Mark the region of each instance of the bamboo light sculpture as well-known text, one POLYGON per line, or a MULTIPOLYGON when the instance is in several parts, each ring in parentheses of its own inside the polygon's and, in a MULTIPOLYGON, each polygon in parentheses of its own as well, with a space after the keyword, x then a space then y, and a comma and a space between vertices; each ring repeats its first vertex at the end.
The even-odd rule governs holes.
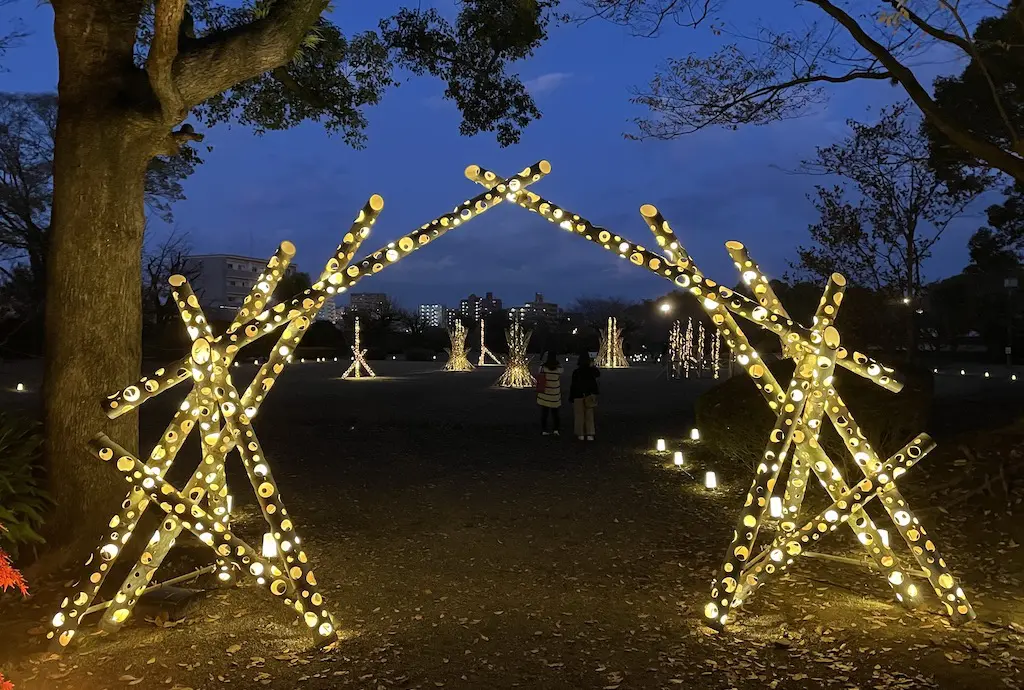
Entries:
POLYGON ((330 299, 503 201, 517 202, 528 186, 548 174, 551 165, 544 160, 356 262, 350 262, 384 206, 380 196, 371 196, 314 285, 291 300, 264 308, 296 250, 290 242, 282 243, 223 335, 214 337, 193 293, 182 276, 173 278, 174 298, 194 344, 190 355, 108 396, 102 403, 106 416, 116 418, 189 379, 194 384, 146 461, 136 458, 102 433, 87 445, 95 456, 114 465, 131 487, 117 512, 108 521, 108 531, 85 563, 85 577, 75 582, 53 617, 47 636, 56 651, 71 643, 87 611, 104 610, 100 626, 111 631, 124 623, 181 531, 190 531, 215 551, 217 578, 228 581, 244 571, 299 613, 320 647, 337 640, 334 622, 325 606, 292 519, 284 507, 251 422, 318 310, 330 299), (239 538, 230 529, 230 498, 224 478, 224 463, 230 451, 237 448, 270 529, 268 543, 278 555, 265 555, 239 538), (130 543, 142 513, 152 505, 167 514, 136 560, 134 568, 110 600, 93 606, 108 574, 130 543), (230 367, 242 347, 284 328, 271 354, 241 396, 231 380, 230 367), (198 426, 203 461, 181 492, 164 480, 188 434, 198 426))
POLYGON ((690 372, 694 365, 693 319, 689 316, 687 327, 684 338, 683 358, 684 364, 684 374, 687 379, 690 377, 690 372))
POLYGON ((501 366, 503 363, 487 347, 485 341, 485 321, 482 317, 480 320, 480 352, 478 362, 478 366, 501 366))
POLYGON ((713 378, 716 379, 720 378, 721 362, 721 331, 716 329, 713 336, 712 347, 711 361, 713 378))
POLYGON ((684 361, 685 357, 684 340, 680 320, 675 320, 671 328, 669 338, 669 370, 670 378, 675 379, 680 379, 683 375, 684 361))
POLYGON ((353 358, 351 363, 342 376, 343 379, 354 378, 358 379, 364 377, 361 369, 365 369, 365 377, 369 378, 377 377, 375 373, 365 360, 365 355, 368 349, 361 349, 360 334, 360 321, 358 315, 354 321, 354 343, 352 347, 353 358))
POLYGON ((472 371, 474 367, 469 360, 465 342, 467 338, 467 329, 461 321, 456 321, 453 327, 447 331, 451 342, 451 348, 447 350, 449 357, 443 368, 443 371, 462 372, 472 371))
POLYGON ((708 368, 708 363, 706 357, 705 345, 706 337, 706 333, 703 322, 698 322, 697 347, 697 353, 696 357, 697 365, 701 377, 704 373, 708 368))
MULTIPOLYGON (((515 203, 669 281, 694 295, 778 418, 737 522, 734 535, 704 611, 706 623, 721 630, 732 618, 734 612, 754 590, 783 570, 823 536, 847 524, 893 589, 898 600, 912 607, 920 602, 920 590, 898 563, 895 555, 863 508, 871 500, 877 498, 955 625, 976 617, 964 593, 894 482, 935 447, 926 434, 919 435, 886 461, 872 447, 835 388, 834 369, 838 365, 894 393, 903 388, 894 371, 862 353, 844 348, 833 322, 846 286, 845 278, 835 273, 828 283, 811 328, 795 323, 782 307, 763 274, 738 241, 725 244, 756 301, 708 278, 698 270, 661 214, 650 204, 639 209, 664 254, 653 252, 527 191, 515 203), (785 354, 797 360, 793 380, 783 389, 736 323, 736 316, 775 333, 782 340, 785 354), (817 442, 825 416, 833 424, 864 477, 850 486, 817 442), (787 463, 790 469, 782 531, 767 548, 757 550, 759 529, 766 519, 780 473, 787 463), (812 470, 833 503, 809 519, 801 512, 806 480, 812 470)), ((468 178, 489 188, 505 182, 493 173, 473 165, 465 171, 468 178)))
POLYGON ((506 333, 509 353, 507 366, 505 370, 494 385, 498 387, 521 389, 526 388, 533 388, 536 384, 536 380, 530 371, 530 359, 527 353, 528 345, 533 332, 524 328, 519 318, 515 318, 506 333))
POLYGON ((597 365, 603 368, 626 368, 630 366, 623 350, 623 335, 615 317, 608 317, 606 329, 600 330, 600 338, 597 365))

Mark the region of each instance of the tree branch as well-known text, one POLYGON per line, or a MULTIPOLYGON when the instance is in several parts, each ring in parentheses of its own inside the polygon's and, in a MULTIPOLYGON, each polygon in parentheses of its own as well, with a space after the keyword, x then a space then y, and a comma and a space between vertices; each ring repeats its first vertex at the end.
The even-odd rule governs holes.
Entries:
POLYGON ((165 120, 169 126, 184 120, 187 111, 171 71, 179 48, 179 34, 187 0, 157 0, 154 10, 154 28, 152 41, 146 63, 146 69, 151 87, 156 95, 165 120))
POLYGON ((184 51, 178 54, 173 66, 173 74, 186 107, 191 107, 242 82, 252 79, 290 61, 310 28, 328 5, 328 0, 279 0, 271 5, 265 16, 241 26, 217 32, 198 39, 184 51))
POLYGON ((932 124, 955 144, 1020 181, 1024 183, 1024 160, 983 139, 977 137, 954 122, 952 118, 939 107, 909 68, 904 65, 883 46, 866 33, 856 20, 829 0, 807 0, 820 8, 846 29, 853 39, 876 58, 904 88, 910 97, 932 124))

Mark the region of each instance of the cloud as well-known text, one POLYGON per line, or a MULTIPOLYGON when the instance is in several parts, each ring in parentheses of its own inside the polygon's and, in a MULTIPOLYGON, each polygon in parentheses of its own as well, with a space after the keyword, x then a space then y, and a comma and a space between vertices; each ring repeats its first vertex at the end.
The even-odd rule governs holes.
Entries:
POLYGON ((570 73, 562 72, 550 72, 524 82, 524 84, 532 95, 539 95, 550 92, 555 90, 574 75, 570 73))

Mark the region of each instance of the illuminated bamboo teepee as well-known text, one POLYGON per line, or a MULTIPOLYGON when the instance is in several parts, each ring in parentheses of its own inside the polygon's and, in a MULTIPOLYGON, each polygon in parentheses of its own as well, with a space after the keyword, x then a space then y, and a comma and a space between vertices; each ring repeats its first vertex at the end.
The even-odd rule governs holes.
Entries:
POLYGON ((350 365, 343 374, 342 378, 346 379, 351 378, 361 378, 365 377, 370 378, 377 376, 365 360, 366 349, 361 349, 360 336, 360 321, 357 315, 354 321, 354 343, 352 347, 353 358, 350 365), (365 376, 360 370, 365 369, 365 376))
POLYGON ((468 359, 468 353, 466 348, 467 330, 465 326, 462 322, 457 320, 452 328, 448 330, 451 343, 451 348, 446 350, 449 354, 449 358, 443 368, 444 371, 463 372, 473 371, 474 367, 468 359))
POLYGON ((683 352, 684 374, 686 378, 690 378, 691 369, 693 369, 695 364, 694 353, 694 339, 693 318, 689 317, 686 331, 684 336, 683 345, 683 352))
POLYGON ((684 361, 684 339, 680 320, 675 320, 672 325, 669 337, 669 349, 668 353, 669 359, 669 374, 671 379, 679 379, 683 377, 684 361))
POLYGON ((291 243, 284 242, 257 280, 224 335, 215 336, 184 276, 172 277, 173 297, 193 342, 191 354, 107 397, 101 404, 108 417, 115 418, 132 411, 149 400, 189 380, 194 384, 155 447, 141 460, 102 433, 88 443, 89 451, 122 474, 130 488, 84 568, 83 577, 75 582, 52 618, 47 637, 56 651, 71 643, 87 611, 103 611, 100 628, 114 631, 126 621, 177 538, 185 530, 210 547, 216 563, 197 572, 214 572, 225 582, 245 573, 299 614, 319 647, 337 641, 334 621, 319 590, 308 557, 295 530, 294 518, 285 508, 251 422, 318 311, 328 300, 502 202, 513 202, 551 169, 544 160, 354 263, 354 253, 368 235, 384 202, 375 194, 364 207, 315 284, 299 296, 264 309, 296 250, 291 243), (225 462, 233 449, 237 449, 268 526, 259 550, 232 532, 230 521, 232 502, 225 479, 225 462), (128 548, 141 516, 149 508, 165 513, 159 528, 142 548, 129 575, 108 601, 93 605, 107 577, 128 548), (283 328, 268 359, 241 395, 231 380, 230 367, 242 348, 283 328), (203 460, 181 491, 164 479, 189 433, 198 427, 203 460))
POLYGON ((527 353, 527 349, 532 333, 524 328, 519 318, 515 318, 506 333, 509 353, 506 369, 494 385, 500 387, 521 389, 534 387, 537 383, 530 370, 530 359, 527 353))
POLYGON ((503 362, 487 348, 485 340, 485 319, 480 318, 480 352, 478 360, 478 366, 501 366, 503 362))
MULTIPOLYGON (((920 434, 886 461, 877 454, 837 391, 833 371, 838 365, 894 393, 903 388, 894 371, 864 354, 841 347, 834 321, 847 281, 839 274, 832 275, 810 329, 792 320, 741 243, 729 241, 726 245, 746 284, 752 286, 757 302, 712 280, 699 271, 655 206, 643 205, 640 210, 663 254, 652 251, 528 191, 516 200, 516 204, 672 283, 696 298, 778 418, 737 521, 732 540, 704 611, 706 623, 720 629, 733 619, 735 610, 759 587, 786 568, 816 542, 845 524, 853 531, 900 601, 912 606, 920 602, 920 592, 909 571, 904 571, 863 507, 876 497, 955 625, 976 617, 958 582, 895 483, 935 446, 927 434, 920 434), (778 335, 785 347, 783 352, 797 361, 793 378, 787 386, 780 385, 736 323, 737 316, 778 335), (835 428, 864 478, 850 486, 817 441, 825 417, 835 428), (780 473, 788 466, 789 478, 781 531, 765 549, 758 546, 758 531, 766 518, 780 473), (803 510, 803 493, 812 470, 833 503, 809 519, 803 510)), ((467 177, 489 188, 506 181, 491 172, 473 165, 466 170, 467 177)))
POLYGON ((616 317, 608 317, 606 329, 600 330, 599 350, 597 360, 598 366, 604 368, 626 368, 630 366, 623 350, 623 332, 618 326, 616 317))

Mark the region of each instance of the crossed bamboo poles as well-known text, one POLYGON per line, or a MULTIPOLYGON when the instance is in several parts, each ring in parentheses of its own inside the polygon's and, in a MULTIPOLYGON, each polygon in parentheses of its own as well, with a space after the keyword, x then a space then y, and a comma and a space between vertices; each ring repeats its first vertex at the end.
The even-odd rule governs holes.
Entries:
POLYGON ((952 575, 892 481, 930 451, 932 441, 922 434, 884 464, 873 451, 832 385, 832 370, 837 364, 894 392, 902 387, 892 370, 859 353, 843 349, 832 323, 846 281, 836 275, 829 283, 812 330, 791 320, 739 242, 727 245, 757 297, 757 302, 716 283, 698 271, 656 208, 646 205, 640 209, 665 255, 652 252, 553 204, 525 188, 550 172, 550 164, 542 161, 505 181, 477 166, 467 167, 466 176, 489 190, 354 264, 350 261, 384 205, 379 196, 372 196, 317 282, 300 296, 265 310, 266 302, 295 252, 291 243, 283 243, 224 335, 214 337, 184 278, 175 284, 175 298, 193 340, 192 355, 107 397, 103 407, 113 419, 189 378, 196 384, 150 455, 152 466, 138 459, 101 434, 89 446, 101 460, 112 461, 133 487, 109 524, 112 531, 86 563, 91 572, 63 602, 48 635, 56 647, 66 647, 149 503, 155 503, 169 515, 112 601, 103 624, 112 629, 122 624, 178 534, 186 528, 217 551, 219 576, 228 580, 244 568, 303 615, 319 645, 335 639, 335 629, 302 551, 292 549, 299 544, 249 423, 323 302, 506 199, 688 290, 698 299, 778 417, 720 576, 705 612, 710 624, 724 627, 732 610, 773 573, 786 568, 808 543, 845 522, 851 525, 902 600, 912 604, 918 595, 862 508, 878 496, 955 623, 973 618, 974 613, 952 575), (229 531, 230 502, 223 474, 224 456, 237 446, 269 524, 287 554, 276 562, 262 556, 229 531), (778 334, 787 353, 798 360, 793 381, 784 392, 736 324, 733 314, 778 334), (772 546, 756 555, 751 554, 775 483, 794 438, 796 447, 786 497, 789 520, 772 546), (229 368, 240 348, 285 326, 273 353, 241 397, 230 382, 229 368), (850 489, 816 443, 822 417, 828 415, 866 477, 850 489), (203 462, 182 493, 163 480, 185 438, 197 423, 202 429, 203 462), (797 529, 794 521, 812 468, 834 500, 833 506, 797 529))
POLYGON ((266 310, 266 304, 296 249, 289 242, 282 243, 223 336, 213 336, 194 296, 183 279, 175 284, 175 299, 194 344, 191 355, 109 396, 102 404, 108 417, 116 418, 190 378, 195 384, 150 455, 151 465, 136 458, 104 435, 97 436, 88 446, 102 461, 113 460, 132 487, 109 524, 111 531, 86 561, 88 576, 73 584, 71 594, 63 601, 47 635, 55 650, 68 646, 120 553, 131 539, 140 516, 152 502, 168 515, 112 601, 101 625, 114 630, 126 620, 180 531, 185 528, 216 550, 221 580, 245 569, 300 613, 320 646, 336 638, 335 626, 315 587, 315 580, 287 515, 249 423, 325 300, 354 286, 361 278, 374 274, 503 201, 516 201, 525 188, 551 171, 547 161, 541 161, 353 264, 352 259, 383 207, 383 199, 375 194, 366 204, 314 286, 296 297, 266 310), (238 448, 275 539, 282 549, 281 559, 291 567, 266 559, 230 532, 227 488, 223 476, 224 458, 232 448, 238 448), (285 331, 243 395, 239 396, 231 383, 229 368, 241 348, 283 327, 285 331), (163 480, 185 439, 198 422, 204 458, 183 493, 163 480))

